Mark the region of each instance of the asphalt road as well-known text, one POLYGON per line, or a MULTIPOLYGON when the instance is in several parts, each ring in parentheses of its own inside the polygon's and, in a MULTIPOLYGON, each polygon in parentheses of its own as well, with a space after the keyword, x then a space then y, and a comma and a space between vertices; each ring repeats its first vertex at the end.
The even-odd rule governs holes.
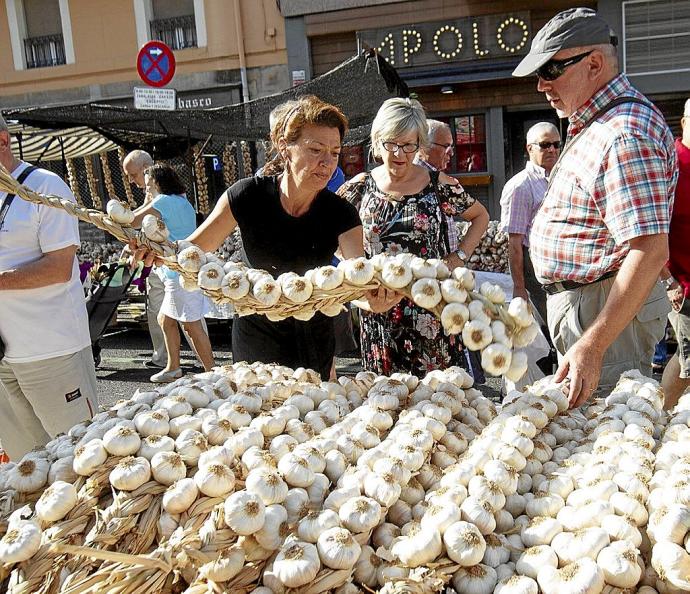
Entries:
MULTIPOLYGON (((111 328, 101 340, 101 363, 96 372, 98 381, 99 400, 102 407, 109 406, 121 399, 129 398, 137 389, 148 390, 156 386, 148 380, 158 370, 145 367, 146 361, 150 360, 152 349, 148 332, 141 328, 111 328)), ((229 324, 216 324, 210 327, 210 336, 217 365, 231 363, 229 324)), ((361 370, 360 358, 336 358, 336 370, 338 375, 352 375, 361 370)), ((189 373, 202 371, 188 346, 184 341, 181 356, 183 371, 189 373)), ((484 386, 478 386, 484 394, 495 400, 499 398, 498 393, 500 382, 492 377, 484 386)))

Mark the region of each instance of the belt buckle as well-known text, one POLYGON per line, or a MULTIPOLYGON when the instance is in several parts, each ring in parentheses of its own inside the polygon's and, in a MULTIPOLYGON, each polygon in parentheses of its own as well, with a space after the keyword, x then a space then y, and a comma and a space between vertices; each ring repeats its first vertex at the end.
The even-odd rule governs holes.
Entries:
POLYGON ((552 284, 554 288, 556 293, 566 290, 564 286, 562 281, 558 281, 552 284))

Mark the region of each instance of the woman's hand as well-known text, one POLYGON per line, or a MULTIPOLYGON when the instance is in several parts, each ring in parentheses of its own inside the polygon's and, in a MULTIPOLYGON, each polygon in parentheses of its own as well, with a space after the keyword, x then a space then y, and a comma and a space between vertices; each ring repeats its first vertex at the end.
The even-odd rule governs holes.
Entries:
POLYGON ((448 267, 451 271, 457 268, 461 267, 465 267, 466 263, 456 252, 447 255, 443 260, 448 267))
POLYGON ((402 300, 403 295, 393 290, 383 287, 378 287, 380 288, 368 292, 365 297, 369 310, 373 313, 382 313, 388 311, 402 300))
POLYGON ((139 261, 143 261, 145 266, 150 267, 156 264, 161 264, 162 262, 157 254, 153 251, 144 246, 140 246, 134 238, 129 243, 127 247, 131 254, 130 267, 134 269, 139 261))

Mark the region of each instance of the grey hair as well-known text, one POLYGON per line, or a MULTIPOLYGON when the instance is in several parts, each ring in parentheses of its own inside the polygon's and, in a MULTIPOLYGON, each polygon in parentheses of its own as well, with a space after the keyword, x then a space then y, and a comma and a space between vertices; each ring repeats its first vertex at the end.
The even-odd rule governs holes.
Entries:
POLYGON ((684 105, 684 108, 683 117, 690 117, 690 98, 688 99, 687 99, 684 105))
POLYGON ((154 164, 154 160, 148 152, 142 150, 136 149, 127 154, 123 160, 123 165, 126 163, 132 163, 135 167, 143 169, 147 168, 154 164))
POLYGON ((392 98, 384 101, 372 123, 371 130, 371 148, 373 155, 380 158, 380 148, 382 142, 396 138, 408 132, 416 132, 420 149, 428 148, 428 140, 427 121, 423 107, 417 100, 406 98, 392 98))
POLYGON ((433 141, 437 136, 438 132, 443 129, 448 129, 450 132, 450 126, 446 123, 438 120, 432 119, 427 119, 428 133, 428 138, 429 142, 433 141))
POLYGON ((560 138, 560 133, 556 126, 550 122, 540 122, 533 125, 528 131, 526 137, 526 144, 528 145, 536 143, 541 135, 545 133, 550 133, 554 134, 560 138))
POLYGON ((1 113, 0 116, 0 132, 5 132, 3 131, 9 132, 9 128, 4 118, 1 113))

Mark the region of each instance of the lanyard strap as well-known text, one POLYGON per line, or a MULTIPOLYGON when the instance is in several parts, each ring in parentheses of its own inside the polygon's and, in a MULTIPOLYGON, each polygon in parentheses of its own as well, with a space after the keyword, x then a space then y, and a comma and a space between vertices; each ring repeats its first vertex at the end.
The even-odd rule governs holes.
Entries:
MULTIPOLYGON (((11 204, 15 197, 15 194, 8 194, 6 197, 0 210, 0 231, 2 229, 6 216, 11 204)), ((29 165, 17 178, 18 183, 22 184, 26 179, 37 167, 33 165, 29 165)))
POLYGON ((550 174, 546 192, 548 193, 555 176, 559 169, 562 160, 567 151, 582 137, 585 130, 598 119, 613 108, 621 104, 628 103, 634 103, 649 106, 648 102, 636 97, 623 96, 614 99, 603 107, 592 116, 575 136, 571 137, 564 147, 559 157, 550 174))

